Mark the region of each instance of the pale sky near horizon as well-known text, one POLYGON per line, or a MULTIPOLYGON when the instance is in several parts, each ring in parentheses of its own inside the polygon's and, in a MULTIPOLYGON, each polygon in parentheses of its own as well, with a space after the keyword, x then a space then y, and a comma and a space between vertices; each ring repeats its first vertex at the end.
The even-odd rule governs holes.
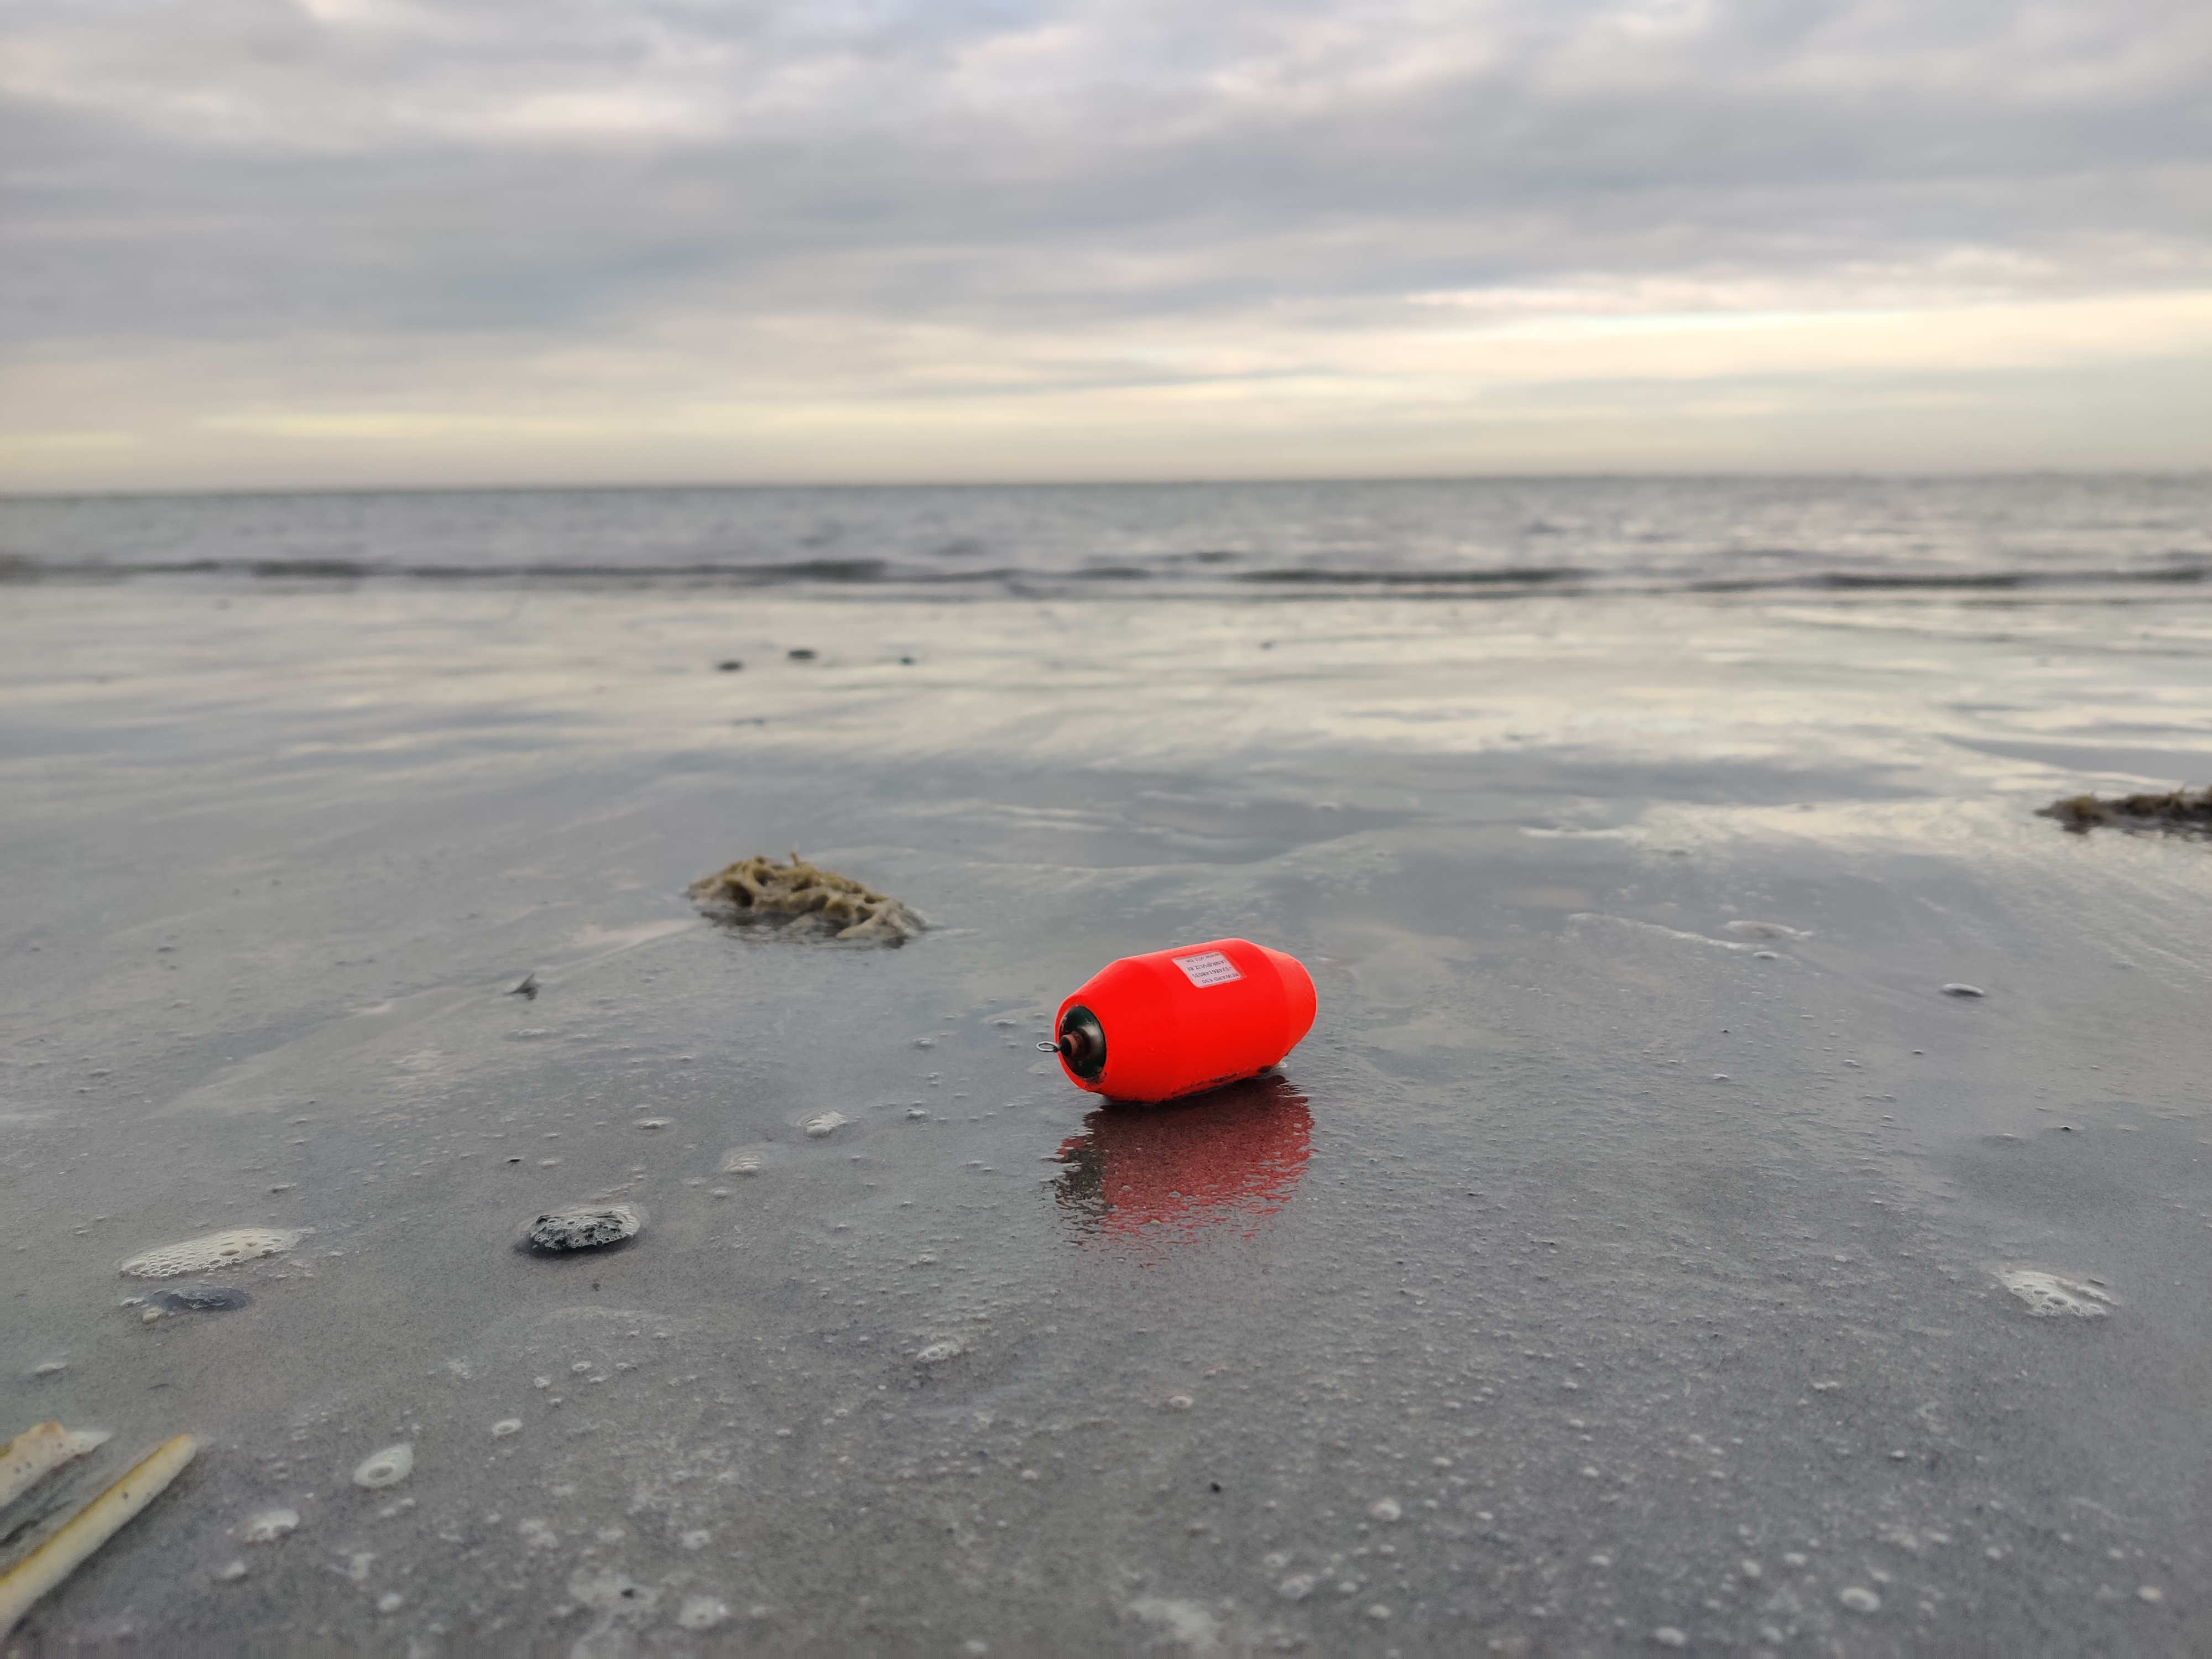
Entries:
POLYGON ((2157 469, 2212 465, 2212 8, 2200 0, 0 0, 0 489, 13 490, 492 483, 1440 475, 1545 471, 2157 469))

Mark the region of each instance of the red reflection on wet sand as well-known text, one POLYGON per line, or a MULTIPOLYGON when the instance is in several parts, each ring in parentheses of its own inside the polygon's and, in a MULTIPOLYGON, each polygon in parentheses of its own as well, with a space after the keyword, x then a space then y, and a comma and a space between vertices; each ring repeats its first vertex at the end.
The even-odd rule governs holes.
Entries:
POLYGON ((1089 1114, 1084 1134, 1069 1139, 1060 1150, 1066 1170, 1054 1183, 1054 1200, 1091 1232, 1144 1243, 1223 1224, 1249 1224, 1279 1209, 1288 1200, 1310 1152, 1311 1118, 1305 1098, 1284 1078, 1269 1075, 1162 1105, 1113 1104, 1089 1114))

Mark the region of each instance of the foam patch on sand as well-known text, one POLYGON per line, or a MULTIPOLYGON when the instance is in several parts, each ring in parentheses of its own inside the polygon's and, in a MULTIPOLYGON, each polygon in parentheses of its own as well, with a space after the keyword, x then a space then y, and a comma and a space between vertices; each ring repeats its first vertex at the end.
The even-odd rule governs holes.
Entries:
POLYGON ((163 1278, 208 1271, 289 1251, 304 1235, 298 1230, 247 1227, 229 1229, 142 1252, 118 1262, 118 1272, 131 1277, 163 1278))
POLYGON ((2106 1318, 2115 1299, 2100 1287, 2037 1270, 2017 1268, 2001 1271, 1996 1277, 2000 1285, 2027 1304, 2030 1315, 2039 1317, 2106 1318))

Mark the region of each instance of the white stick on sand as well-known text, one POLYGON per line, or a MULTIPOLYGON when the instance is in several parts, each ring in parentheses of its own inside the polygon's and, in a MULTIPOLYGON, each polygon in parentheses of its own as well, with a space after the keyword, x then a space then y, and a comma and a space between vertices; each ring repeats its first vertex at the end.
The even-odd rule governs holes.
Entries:
POLYGON ((196 1454, 197 1442, 189 1433, 178 1435, 156 1449, 0 1578, 0 1638, 3 1638, 36 1601, 61 1581, 161 1493, 196 1454))

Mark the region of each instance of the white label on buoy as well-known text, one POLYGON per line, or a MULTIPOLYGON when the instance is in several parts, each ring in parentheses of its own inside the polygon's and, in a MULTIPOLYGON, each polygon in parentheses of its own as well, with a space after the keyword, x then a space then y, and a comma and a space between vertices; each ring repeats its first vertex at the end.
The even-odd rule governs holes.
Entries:
POLYGON ((1208 951, 1188 957, 1172 958, 1176 965, 1182 970, 1194 986, 1204 988, 1242 980, 1243 975, 1225 955, 1218 951, 1208 951))

